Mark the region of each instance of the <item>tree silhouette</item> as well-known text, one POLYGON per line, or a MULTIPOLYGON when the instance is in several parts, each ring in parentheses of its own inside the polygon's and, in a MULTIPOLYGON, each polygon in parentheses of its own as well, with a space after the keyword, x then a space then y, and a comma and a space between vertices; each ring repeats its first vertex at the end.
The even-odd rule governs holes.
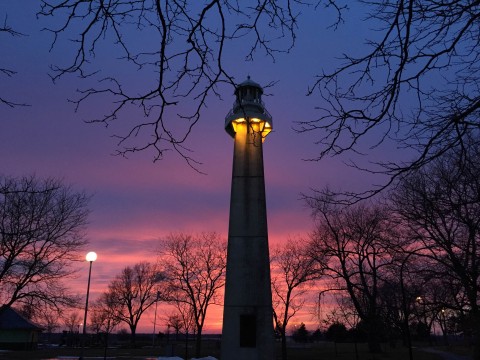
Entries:
POLYGON ((177 304, 177 309, 182 309, 184 320, 193 315, 196 333, 196 357, 200 357, 201 347, 201 336, 208 308, 213 303, 219 303, 218 290, 224 287, 226 262, 226 243, 215 233, 204 233, 197 236, 181 234, 171 234, 167 239, 162 241, 160 256, 166 278, 170 300, 177 304), (187 307, 181 306, 183 304, 187 307))
POLYGON ((7 305, 26 305, 30 312, 42 312, 46 306, 57 310, 65 306, 75 305, 78 299, 69 292, 63 281, 76 273, 72 266, 79 259, 79 252, 86 245, 85 230, 88 213, 87 204, 89 199, 83 192, 76 192, 56 179, 42 180, 32 176, 19 178, 0 177, 0 289, 0 303, 7 305))
POLYGON ((292 338, 297 342, 304 343, 308 342, 309 336, 309 332, 306 328, 306 325, 302 322, 298 328, 295 328, 293 332, 292 333, 292 338))
POLYGON ((335 322, 328 327, 328 328, 325 333, 325 335, 326 339, 331 341, 338 342, 344 341, 347 337, 348 336, 348 332, 346 327, 343 323, 335 322))
MULTIPOLYGON (((480 267, 478 259, 480 258, 480 174, 478 164, 480 157, 480 148, 476 139, 466 143, 464 147, 452 149, 434 161, 425 168, 416 171, 402 178, 392 196, 397 211, 405 221, 411 236, 425 249, 422 253, 423 257, 434 261, 438 265, 428 268, 432 278, 443 280, 450 279, 448 288, 451 292, 457 285, 462 289, 454 294, 455 302, 448 305, 459 310, 468 308, 474 324, 480 323, 480 309, 478 303, 478 296, 480 288, 480 267)), ((471 330, 476 338, 475 359, 480 358, 480 347, 478 340, 480 329, 478 325, 474 325, 471 330)))
POLYGON ((328 199, 323 203, 317 203, 313 205, 317 223, 315 232, 311 235, 311 256, 318 259, 321 264, 325 264, 325 275, 330 277, 335 283, 336 289, 348 294, 348 298, 358 318, 366 323, 368 331, 368 345, 371 352, 380 352, 380 335, 378 331, 381 321, 380 317, 379 292, 383 277, 393 260, 396 236, 394 224, 389 219, 389 213, 387 209, 379 205, 375 206, 359 205, 353 207, 339 206, 333 206, 328 199))
POLYGON ((104 309, 108 309, 109 314, 113 313, 117 321, 124 322, 129 326, 131 333, 131 344, 135 346, 137 326, 143 314, 158 300, 157 293, 159 284, 164 280, 163 276, 158 270, 156 266, 148 262, 139 262, 132 267, 128 266, 109 283, 107 292, 103 295, 104 303, 104 309))
POLYGON ((287 342, 286 335, 287 327, 291 318, 304 306, 304 300, 302 297, 305 293, 310 283, 321 278, 324 264, 320 263, 309 255, 307 249, 308 241, 303 239, 289 239, 284 246, 280 246, 274 249, 271 257, 272 269, 272 298, 275 327, 280 334, 282 342, 282 359, 287 360, 287 342))

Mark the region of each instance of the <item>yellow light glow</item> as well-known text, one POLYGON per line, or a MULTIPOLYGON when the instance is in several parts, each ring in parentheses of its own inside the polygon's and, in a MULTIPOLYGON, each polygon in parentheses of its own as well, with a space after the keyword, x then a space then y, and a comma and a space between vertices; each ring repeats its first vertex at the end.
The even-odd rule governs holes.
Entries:
POLYGON ((246 120, 243 118, 239 118, 232 121, 232 125, 235 132, 236 133, 240 132, 239 131, 239 128, 241 125, 246 123, 246 120))
POLYGON ((262 136, 262 140, 271 132, 272 128, 271 124, 270 123, 258 118, 249 118, 248 120, 244 118, 237 118, 239 119, 232 120, 232 125, 235 132, 235 134, 239 132, 241 127, 246 126, 247 122, 254 132, 259 132, 262 136))
POLYGON ((267 122, 265 122, 264 128, 262 132, 262 137, 264 138, 271 132, 272 128, 271 124, 267 122))

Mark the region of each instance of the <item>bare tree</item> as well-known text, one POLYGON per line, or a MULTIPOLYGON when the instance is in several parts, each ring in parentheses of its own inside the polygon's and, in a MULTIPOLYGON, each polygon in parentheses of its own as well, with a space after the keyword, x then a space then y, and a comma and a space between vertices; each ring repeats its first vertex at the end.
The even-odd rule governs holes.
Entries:
POLYGON ((325 274, 335 281, 337 291, 343 291, 349 296, 356 314, 364 323, 367 329, 370 352, 380 352, 379 331, 381 325, 379 303, 379 291, 382 281, 382 276, 392 262, 395 236, 386 209, 380 206, 366 205, 345 208, 331 205, 328 198, 324 203, 311 204, 316 215, 317 225, 311 239, 311 256, 326 264, 325 274))
POLYGON ((0 302, 6 305, 28 305, 31 311, 43 311, 46 306, 56 308, 75 305, 77 300, 68 290, 63 282, 75 273, 72 267, 79 259, 78 255, 86 243, 84 232, 88 213, 87 206, 88 198, 83 192, 75 192, 69 187, 54 179, 41 180, 32 176, 18 179, 6 177, 0 178, 0 288, 0 302))
POLYGON ((106 292, 101 295, 92 305, 92 309, 90 317, 91 325, 92 329, 97 333, 103 332, 108 335, 113 331, 120 322, 116 312, 118 308, 114 298, 113 293, 106 292))
POLYGON ((179 333, 183 332, 185 335, 185 357, 187 360, 189 356, 188 350, 189 334, 195 331, 196 327, 195 317, 191 306, 184 302, 175 302, 175 305, 177 312, 173 314, 168 317, 168 326, 174 329, 176 334, 177 341, 179 333))
POLYGON ((81 316, 78 312, 74 311, 73 311, 69 313, 64 317, 64 324, 68 331, 73 332, 71 333, 79 332, 79 329, 81 325, 82 320, 81 316))
POLYGON ((297 239, 289 238, 285 244, 274 249, 271 258, 272 266, 272 286, 273 308, 274 319, 276 328, 280 333, 282 341, 282 359, 287 360, 286 332, 289 321, 303 306, 305 301, 304 296, 309 284, 321 277, 323 264, 317 261, 310 256, 307 250, 308 241, 303 239, 295 238, 297 239))
MULTIPOLYGON (((427 168, 418 170, 400 180, 397 189, 391 194, 398 212, 405 220, 412 235, 424 248, 422 255, 435 261, 439 265, 429 270, 438 279, 451 279, 451 284, 460 284, 462 289, 456 296, 458 305, 457 310, 468 308, 472 320, 474 337, 477 336, 475 358, 480 359, 479 331, 480 313, 478 302, 480 287, 480 176, 478 164, 480 157, 480 148, 475 140, 459 148, 453 149, 430 164, 427 168)), ((455 308, 455 304, 449 305, 455 308)))
MULTIPOLYGON (((387 186, 398 176, 427 164, 454 146, 464 143, 466 134, 470 131, 475 131, 477 140, 480 126, 480 77, 478 29, 480 18, 480 3, 475 0, 466 1, 360 0, 358 4, 368 11, 367 24, 374 30, 367 42, 368 49, 361 56, 344 55, 342 62, 332 70, 323 70, 316 78, 309 91, 310 95, 319 96, 322 102, 319 106, 320 116, 315 120, 299 122, 297 130, 301 132, 315 132, 322 147, 317 159, 349 152, 365 153, 387 141, 392 141, 397 148, 405 149, 414 154, 411 161, 370 162, 364 169, 371 172, 389 175, 385 183, 364 193, 346 193, 342 201, 351 202, 373 195, 387 186)), ((363 166, 354 162, 359 169, 363 166)))
POLYGON ((45 311, 41 317, 40 316, 38 317, 39 321, 38 323, 44 328, 50 338, 51 334, 55 332, 61 325, 59 322, 59 317, 57 312, 49 311, 45 311))
MULTIPOLYGON (((426 296, 426 285, 431 279, 425 274, 424 270, 430 266, 432 266, 432 262, 427 262, 419 256, 415 256, 422 251, 415 242, 408 241, 408 237, 399 230, 398 235, 402 239, 401 246, 396 247, 392 264, 388 269, 385 279, 380 288, 379 295, 379 301, 385 321, 391 333, 399 332, 402 336, 404 344, 408 347, 409 353, 409 360, 413 359, 412 341, 410 328, 411 326, 412 317, 415 313, 415 309, 418 302, 417 300, 420 295, 426 296)), ((391 221, 398 223, 402 222, 396 218, 391 221)), ((390 334, 390 339, 394 336, 390 334)), ((391 219, 393 215, 391 212, 391 219)))
POLYGON ((178 340, 179 335, 182 331, 184 327, 184 324, 181 313, 173 313, 168 316, 167 321, 167 326, 168 328, 172 328, 175 333, 175 340, 178 340))
POLYGON ((173 234, 167 237, 162 243, 160 256, 168 284, 171 302, 186 304, 194 316, 196 332, 196 357, 200 357, 202 331, 205 321, 208 307, 212 304, 219 304, 218 290, 224 286, 224 279, 226 264, 226 243, 215 233, 203 233, 196 236, 181 234, 173 234))
POLYGON ((90 318, 91 325, 92 330, 97 334, 103 333, 105 335, 104 342, 104 357, 106 357, 108 346, 108 342, 109 336, 118 325, 121 322, 116 312, 118 308, 112 293, 108 293, 104 293, 93 303, 90 318))
POLYGON ((113 311, 117 320, 125 323, 129 326, 131 333, 131 343, 135 347, 135 341, 137 325, 145 311, 149 309, 157 300, 158 284, 163 281, 163 276, 156 266, 148 262, 139 262, 132 267, 126 266, 120 274, 116 276, 109 285, 107 292, 102 296, 108 306, 109 311, 113 311))

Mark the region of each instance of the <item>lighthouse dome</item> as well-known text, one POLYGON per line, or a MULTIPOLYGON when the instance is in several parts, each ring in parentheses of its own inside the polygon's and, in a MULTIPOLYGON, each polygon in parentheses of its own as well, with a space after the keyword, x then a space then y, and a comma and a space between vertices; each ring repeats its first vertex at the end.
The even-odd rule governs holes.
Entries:
POLYGON ((233 138, 235 135, 235 129, 233 125, 234 121, 245 121, 249 122, 252 119, 266 123, 265 129, 269 129, 262 134, 265 136, 272 130, 272 117, 265 108, 264 104, 261 98, 263 91, 262 87, 248 76, 246 80, 238 85, 236 87, 235 91, 236 99, 232 109, 227 115, 225 119, 225 129, 233 138))

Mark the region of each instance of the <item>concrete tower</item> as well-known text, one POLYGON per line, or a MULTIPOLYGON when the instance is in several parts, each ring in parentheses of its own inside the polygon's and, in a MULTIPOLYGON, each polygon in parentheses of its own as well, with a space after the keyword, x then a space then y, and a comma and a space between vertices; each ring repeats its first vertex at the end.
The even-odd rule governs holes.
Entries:
POLYGON ((272 117, 265 109, 261 97, 263 89, 249 78, 238 86, 235 92, 236 98, 233 108, 226 117, 225 129, 234 139, 234 149, 230 209, 226 279, 222 339, 221 360, 272 360, 274 356, 274 340, 267 223, 262 143, 272 128, 272 117))

